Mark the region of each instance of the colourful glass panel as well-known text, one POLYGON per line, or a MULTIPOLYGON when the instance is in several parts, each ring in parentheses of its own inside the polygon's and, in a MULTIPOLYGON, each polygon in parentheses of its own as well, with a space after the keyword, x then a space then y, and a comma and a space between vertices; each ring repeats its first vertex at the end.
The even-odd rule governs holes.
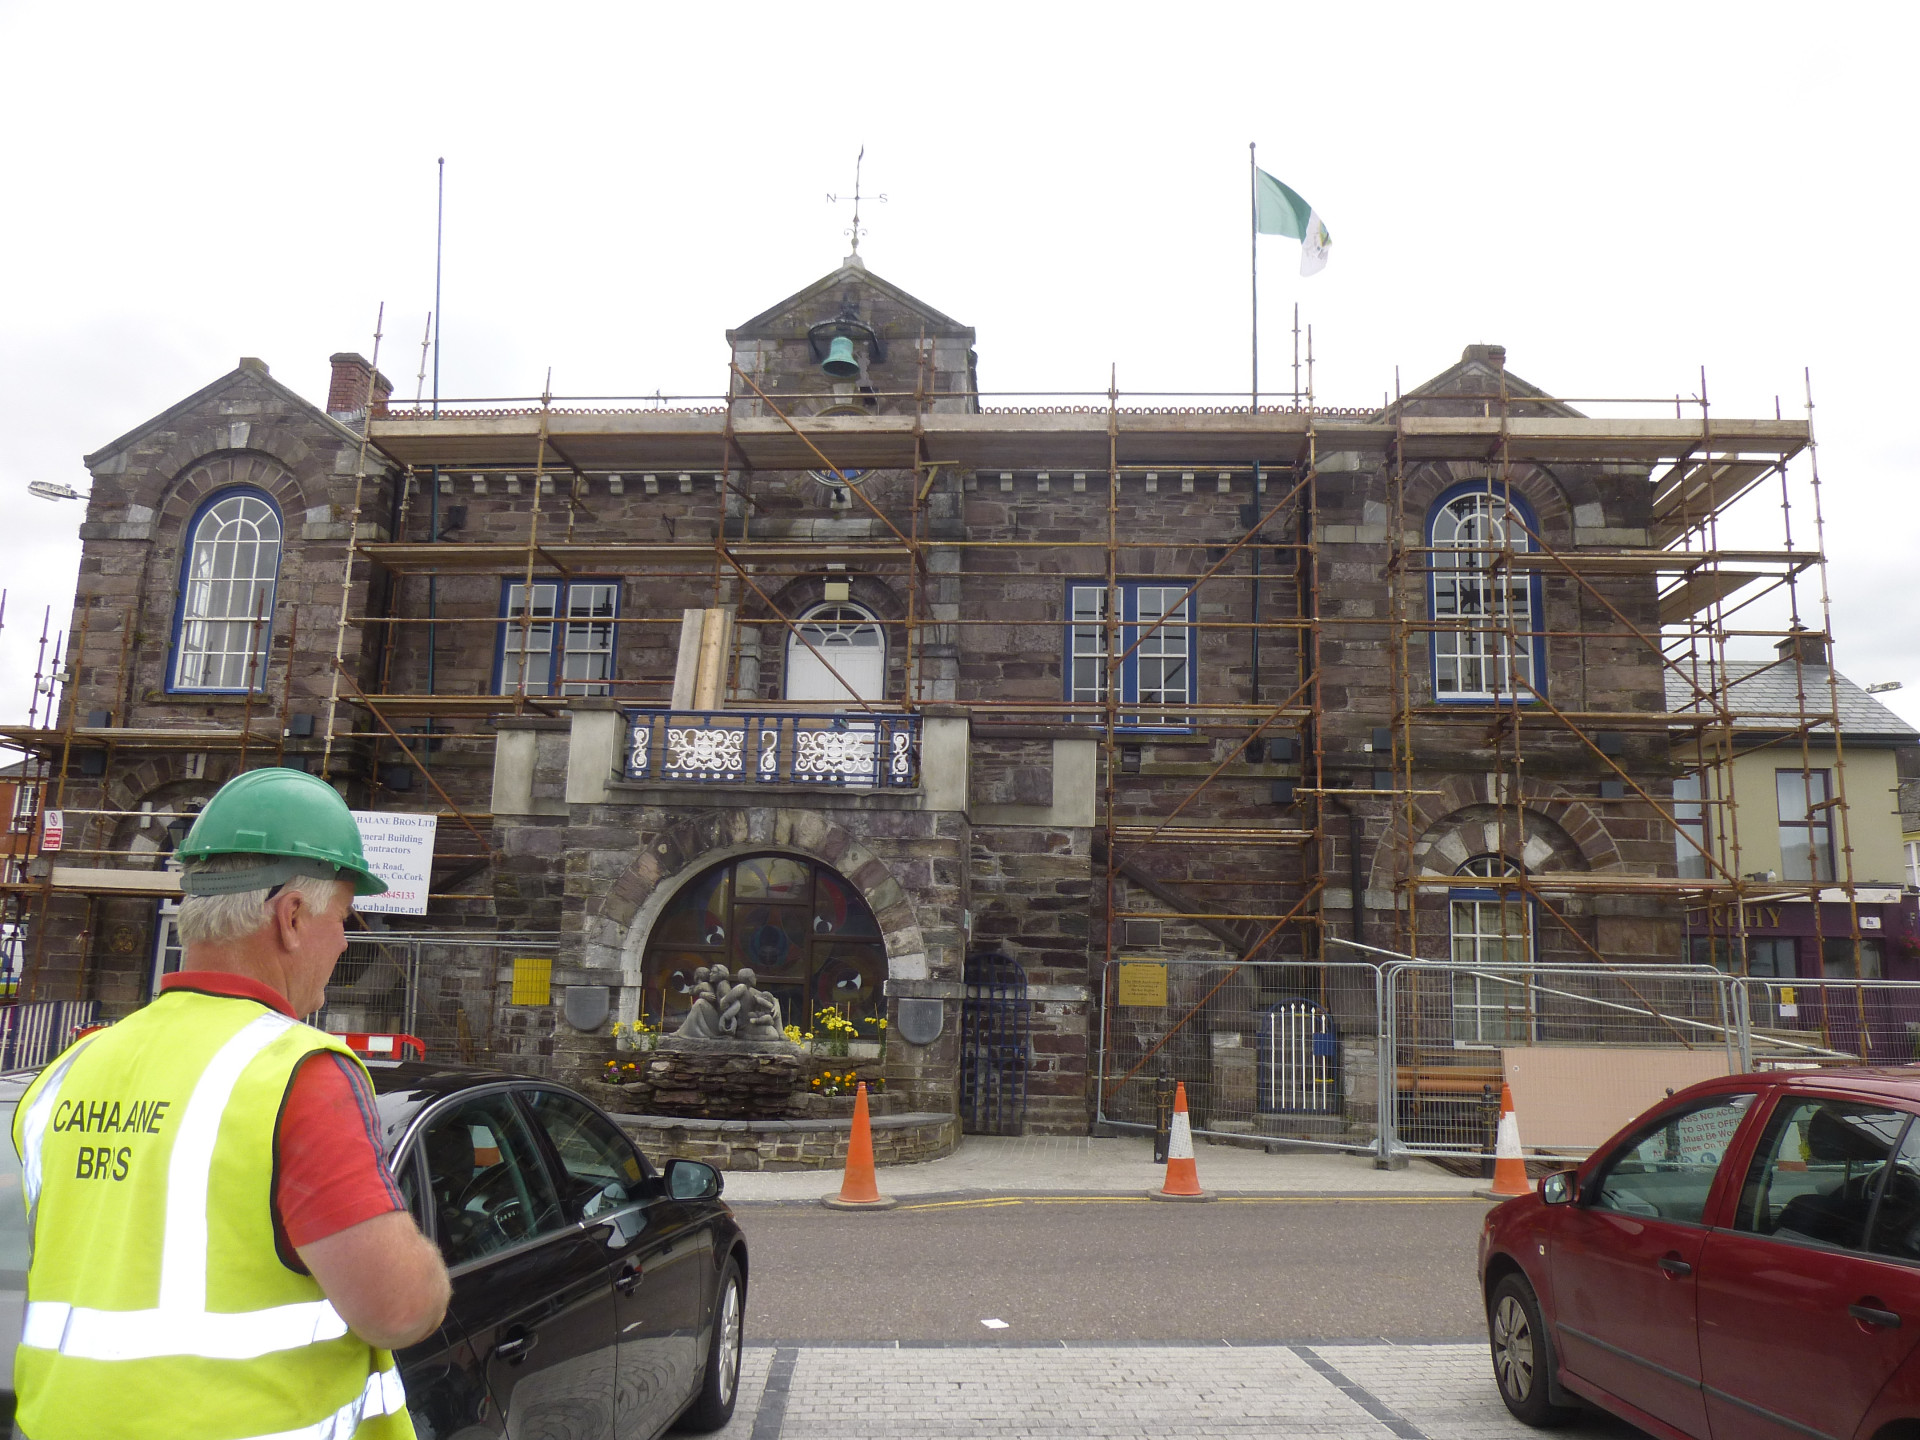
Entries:
POLYGON ((813 924, 817 934, 852 937, 879 937, 880 931, 874 916, 864 901, 847 881, 825 870, 819 870, 817 878, 813 924))
POLYGON ((655 941, 666 945, 723 946, 727 940, 726 911, 728 867, 722 866, 702 874, 682 889, 669 904, 653 932, 655 941))
POLYGON ((806 959, 810 912, 802 906, 741 904, 735 907, 735 938, 729 962, 735 968, 743 966, 753 969, 757 976, 787 975, 797 979, 806 959))
POLYGON ((735 868, 735 899, 740 900, 765 900, 804 903, 809 900, 812 867, 805 862, 774 856, 759 856, 739 861, 735 868))

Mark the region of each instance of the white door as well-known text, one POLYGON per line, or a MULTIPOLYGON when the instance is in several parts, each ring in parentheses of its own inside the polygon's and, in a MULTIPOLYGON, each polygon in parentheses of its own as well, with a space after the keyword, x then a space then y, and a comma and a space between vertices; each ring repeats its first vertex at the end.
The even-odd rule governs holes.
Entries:
POLYGON ((858 606, 837 603, 819 606, 804 617, 788 640, 784 698, 790 701, 816 701, 835 708, 861 701, 876 703, 884 699, 886 660, 884 633, 873 615, 858 606))

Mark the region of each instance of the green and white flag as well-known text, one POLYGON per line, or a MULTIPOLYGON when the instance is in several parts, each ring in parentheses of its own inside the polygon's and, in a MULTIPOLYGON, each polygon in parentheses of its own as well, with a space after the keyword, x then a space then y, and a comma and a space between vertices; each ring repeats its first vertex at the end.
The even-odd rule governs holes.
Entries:
POLYGON ((1307 277, 1326 267, 1330 245, 1330 234, 1320 217, 1297 193, 1264 171, 1256 169, 1257 233, 1283 235, 1301 240, 1300 274, 1307 277))

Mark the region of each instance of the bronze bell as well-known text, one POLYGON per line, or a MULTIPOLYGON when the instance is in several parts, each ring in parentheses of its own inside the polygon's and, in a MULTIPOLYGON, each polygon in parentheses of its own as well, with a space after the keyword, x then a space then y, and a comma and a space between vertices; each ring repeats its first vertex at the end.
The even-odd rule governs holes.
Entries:
POLYGON ((832 338, 828 353, 821 365, 823 372, 833 379, 844 380, 856 378, 860 372, 860 366, 853 349, 852 340, 843 334, 832 338))

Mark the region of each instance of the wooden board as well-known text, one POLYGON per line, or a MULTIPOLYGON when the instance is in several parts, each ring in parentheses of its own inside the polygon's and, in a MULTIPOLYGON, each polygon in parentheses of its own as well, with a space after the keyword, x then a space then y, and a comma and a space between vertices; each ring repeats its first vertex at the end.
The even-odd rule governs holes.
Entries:
POLYGON ((1502 1069, 1511 1090, 1524 1150, 1581 1151, 1593 1149, 1673 1090, 1731 1072, 1723 1046, 1703 1044, 1697 1049, 1620 1046, 1535 1046, 1502 1049, 1502 1069))

